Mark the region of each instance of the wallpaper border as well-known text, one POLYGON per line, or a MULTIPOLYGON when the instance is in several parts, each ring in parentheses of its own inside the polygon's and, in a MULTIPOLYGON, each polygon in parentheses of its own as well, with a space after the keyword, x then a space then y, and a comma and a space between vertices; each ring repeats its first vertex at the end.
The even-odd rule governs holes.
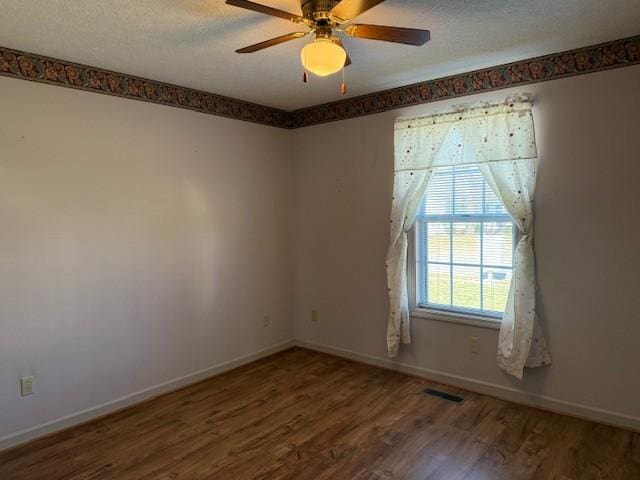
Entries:
POLYGON ((89 66, 16 50, 0 47, 0 75, 176 107, 276 127, 289 129, 348 119, 431 102, 523 85, 640 64, 640 34, 632 37, 558 53, 551 54, 446 77, 421 82, 291 111, 287 111, 228 97, 89 66))
POLYGON ((622 67, 640 64, 640 35, 558 53, 541 56, 469 72, 393 88, 356 97, 300 109, 293 112, 292 128, 297 128, 384 112, 390 110, 485 92, 607 70, 622 67))
POLYGON ((291 128, 291 113, 286 111, 233 98, 135 76, 30 53, 6 48, 0 46, 0 76, 5 76, 115 96, 192 110, 204 113, 283 128, 291 128))

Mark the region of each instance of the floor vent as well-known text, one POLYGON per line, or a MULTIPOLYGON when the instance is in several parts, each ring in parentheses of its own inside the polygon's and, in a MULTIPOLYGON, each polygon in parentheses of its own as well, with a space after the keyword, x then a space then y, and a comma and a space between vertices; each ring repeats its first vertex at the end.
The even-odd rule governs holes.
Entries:
POLYGON ((450 401, 457 403, 459 403, 463 402, 464 398, 459 396, 436 390, 430 389, 429 388, 424 391, 424 393, 429 395, 434 396, 450 401))

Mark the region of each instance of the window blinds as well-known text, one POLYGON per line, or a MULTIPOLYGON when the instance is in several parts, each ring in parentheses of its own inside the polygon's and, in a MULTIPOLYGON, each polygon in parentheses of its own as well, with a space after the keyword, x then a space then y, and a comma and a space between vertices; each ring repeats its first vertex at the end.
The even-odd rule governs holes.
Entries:
POLYGON ((431 308, 473 313, 499 318, 504 310, 512 274, 513 262, 514 226, 509 214, 495 195, 475 164, 438 168, 433 174, 418 215, 418 262, 420 267, 418 278, 418 304, 431 308))

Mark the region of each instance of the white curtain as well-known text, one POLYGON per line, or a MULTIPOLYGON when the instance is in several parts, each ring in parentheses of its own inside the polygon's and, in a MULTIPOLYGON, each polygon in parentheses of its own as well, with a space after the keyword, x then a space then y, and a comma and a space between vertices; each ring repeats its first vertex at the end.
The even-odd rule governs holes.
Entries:
POLYGON ((514 253, 514 272, 507 305, 500 332, 498 364, 509 373, 521 379, 524 366, 533 367, 552 363, 535 312, 535 262, 533 250, 533 212, 532 205, 535 182, 535 161, 537 156, 530 102, 524 99, 515 99, 499 105, 486 105, 455 112, 411 119, 397 119, 395 126, 395 166, 391 221, 391 240, 387 258, 387 273, 390 303, 387 339, 389 356, 396 356, 401 343, 410 343, 410 327, 407 276, 407 234, 412 227, 427 186, 434 170, 440 167, 473 163, 477 165, 496 194, 503 202, 522 234, 514 253))
POLYGON ((498 363, 501 368, 521 380, 524 367, 536 367, 551 364, 551 359, 536 316, 536 306, 535 259, 533 247, 533 212, 532 207, 535 184, 535 161, 531 159, 522 160, 479 163, 478 167, 497 196, 510 214, 520 233, 520 238, 514 252, 514 272, 499 335, 498 356, 498 363))

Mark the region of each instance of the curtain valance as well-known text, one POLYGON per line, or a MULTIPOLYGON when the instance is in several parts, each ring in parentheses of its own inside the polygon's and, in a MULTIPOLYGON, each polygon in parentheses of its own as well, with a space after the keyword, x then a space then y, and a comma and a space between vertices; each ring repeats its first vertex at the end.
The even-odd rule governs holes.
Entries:
POLYGON ((410 119, 400 118, 395 122, 395 171, 414 170, 470 163, 480 163, 496 161, 530 159, 537 157, 530 103, 519 100, 505 104, 481 106, 463 111, 410 119))

